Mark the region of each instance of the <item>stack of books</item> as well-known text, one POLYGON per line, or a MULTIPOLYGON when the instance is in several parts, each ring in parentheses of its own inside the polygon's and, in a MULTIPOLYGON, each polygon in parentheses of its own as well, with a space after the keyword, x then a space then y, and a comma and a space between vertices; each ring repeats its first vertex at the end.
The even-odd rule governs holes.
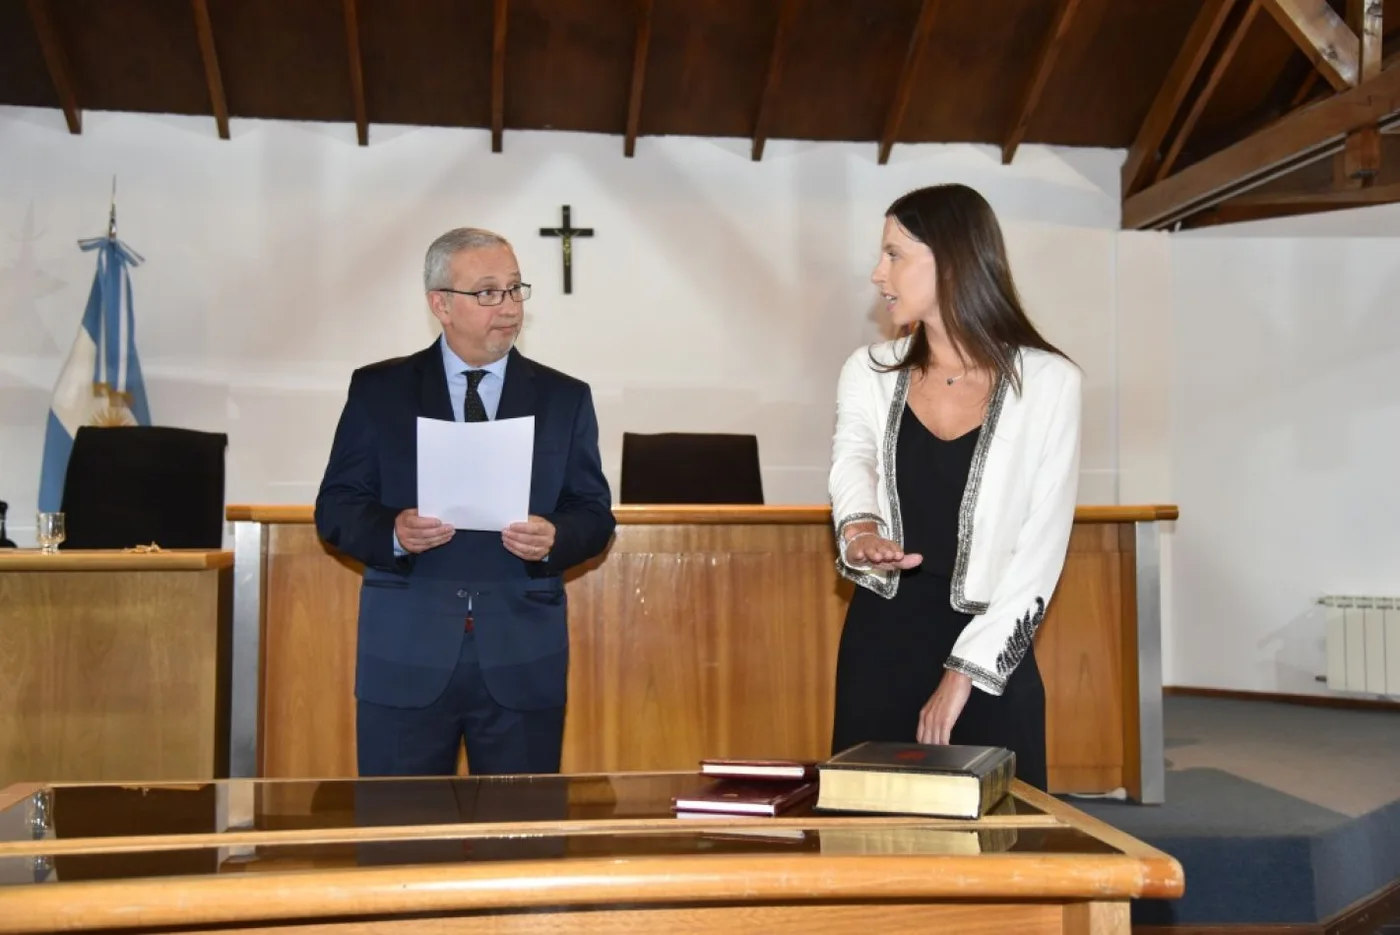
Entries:
POLYGON ((823 761, 773 760, 718 758, 701 760, 700 767, 706 782, 690 794, 674 797, 671 807, 678 817, 705 815, 779 816, 804 805, 831 812, 893 814, 974 820, 984 816, 1005 801, 1015 774, 1015 753, 1002 747, 881 742, 866 742, 853 747, 823 761))
POLYGON ((678 818, 714 815, 775 816, 791 811, 802 805, 809 805, 818 792, 817 763, 808 761, 729 758, 711 758, 700 761, 700 772, 709 779, 692 793, 673 797, 672 808, 678 818))

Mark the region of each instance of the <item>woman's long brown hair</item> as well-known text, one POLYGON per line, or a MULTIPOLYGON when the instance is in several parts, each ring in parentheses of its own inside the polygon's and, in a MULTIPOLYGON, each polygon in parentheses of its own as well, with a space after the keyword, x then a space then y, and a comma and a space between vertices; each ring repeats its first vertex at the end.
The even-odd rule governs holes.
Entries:
MULTIPOLYGON (((1020 348, 1037 348, 1069 359, 1038 332, 1024 311, 1011 274, 1001 229, 992 208, 979 192, 962 184, 946 184, 917 189, 892 202, 885 216, 894 218, 912 237, 930 248, 935 262, 936 293, 942 324, 951 341, 978 367, 1008 379, 1018 395, 1021 390, 1020 375, 1014 361, 1020 348)), ((923 328, 916 326, 903 358, 883 370, 925 369, 932 364, 931 349, 923 328)))

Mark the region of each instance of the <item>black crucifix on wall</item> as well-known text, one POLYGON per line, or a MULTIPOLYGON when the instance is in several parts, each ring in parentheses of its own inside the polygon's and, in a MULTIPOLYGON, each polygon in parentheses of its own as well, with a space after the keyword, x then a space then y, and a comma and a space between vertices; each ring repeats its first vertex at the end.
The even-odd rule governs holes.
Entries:
POLYGON ((572 294, 572 238, 577 237, 593 237, 593 228, 573 228, 571 224, 571 214, 569 205, 564 205, 562 209, 563 225, 558 228, 540 228, 540 236, 561 237, 563 246, 563 260, 564 294, 572 294))

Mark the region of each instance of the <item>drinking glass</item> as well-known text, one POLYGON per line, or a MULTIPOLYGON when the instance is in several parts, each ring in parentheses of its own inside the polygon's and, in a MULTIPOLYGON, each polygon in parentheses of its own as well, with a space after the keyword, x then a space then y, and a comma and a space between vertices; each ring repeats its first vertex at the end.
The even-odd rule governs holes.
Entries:
POLYGON ((40 512, 37 517, 37 537, 42 553, 53 554, 57 552, 58 546, 65 538, 64 514, 60 512, 40 512))

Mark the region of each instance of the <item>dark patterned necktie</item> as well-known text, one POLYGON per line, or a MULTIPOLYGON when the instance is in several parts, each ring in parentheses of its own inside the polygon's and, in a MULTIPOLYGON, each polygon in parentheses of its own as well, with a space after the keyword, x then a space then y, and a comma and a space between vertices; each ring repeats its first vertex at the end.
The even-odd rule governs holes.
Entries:
POLYGON ((478 386, 488 372, 484 370, 466 371, 467 385, 464 407, 464 421, 469 422, 488 421, 488 417, 484 404, 478 391, 478 386))

